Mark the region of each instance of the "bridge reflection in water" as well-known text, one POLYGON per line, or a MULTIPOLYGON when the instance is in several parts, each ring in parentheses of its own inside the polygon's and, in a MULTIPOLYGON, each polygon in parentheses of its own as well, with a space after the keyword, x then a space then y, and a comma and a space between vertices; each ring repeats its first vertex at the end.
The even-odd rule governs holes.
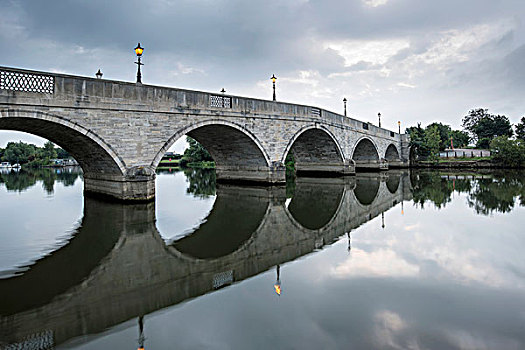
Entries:
POLYGON ((411 199, 409 174, 404 171, 386 173, 363 174, 350 178, 322 179, 298 178, 292 199, 287 200, 285 187, 243 187, 223 185, 217 188, 217 197, 212 210, 204 223, 191 234, 174 242, 165 243, 155 226, 155 203, 128 205, 103 202, 85 197, 83 222, 68 244, 36 262, 23 274, 0 281, 0 344, 19 344, 43 337, 40 341, 58 345, 81 335, 96 334, 126 321, 213 291, 217 289, 250 277, 319 249, 403 201, 411 199))

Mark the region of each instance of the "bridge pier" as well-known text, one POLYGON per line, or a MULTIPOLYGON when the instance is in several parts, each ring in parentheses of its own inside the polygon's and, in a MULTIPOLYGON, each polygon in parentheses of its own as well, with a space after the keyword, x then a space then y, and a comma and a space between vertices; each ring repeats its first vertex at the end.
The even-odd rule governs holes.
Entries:
POLYGON ((155 196, 155 172, 149 168, 143 167, 134 167, 127 171, 126 176, 122 176, 84 173, 84 191, 86 194, 120 201, 141 202, 154 200, 155 196))
POLYGON ((409 165, 407 160, 388 160, 388 167, 391 168, 408 168, 409 165))
POLYGON ((374 159, 372 160, 356 160, 355 163, 355 168, 358 169, 368 171, 377 171, 388 170, 390 163, 383 160, 380 160, 374 159))
POLYGON ((220 182, 241 182, 264 183, 272 184, 285 183, 286 179, 285 173, 286 171, 285 166, 280 162, 274 162, 270 167, 250 166, 238 166, 216 165, 216 179, 220 182))
POLYGON ((355 162, 352 160, 345 160, 344 164, 338 163, 331 163, 327 162, 321 163, 296 163, 296 171, 298 175, 330 175, 334 176, 355 175, 355 162))

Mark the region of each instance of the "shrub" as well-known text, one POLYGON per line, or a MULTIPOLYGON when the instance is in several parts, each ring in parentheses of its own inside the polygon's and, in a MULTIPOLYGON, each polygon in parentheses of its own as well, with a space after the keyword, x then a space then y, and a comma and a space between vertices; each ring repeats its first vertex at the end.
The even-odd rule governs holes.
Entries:
POLYGON ((525 144, 517 140, 512 140, 505 136, 499 136, 494 139, 490 144, 491 151, 493 160, 497 163, 502 164, 513 167, 517 167, 523 165, 525 162, 525 144))

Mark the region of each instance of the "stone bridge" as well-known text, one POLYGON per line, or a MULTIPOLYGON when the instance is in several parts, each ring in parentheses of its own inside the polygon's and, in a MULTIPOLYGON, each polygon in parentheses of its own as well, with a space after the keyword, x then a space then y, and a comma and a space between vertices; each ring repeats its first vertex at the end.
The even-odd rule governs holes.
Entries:
POLYGON ((355 173, 355 169, 383 169, 408 166, 408 137, 403 135, 315 107, 179 89, 0 67, 0 130, 18 130, 43 137, 66 149, 80 164, 84 172, 84 190, 124 200, 149 200, 155 196, 155 170, 165 152, 183 135, 188 135, 200 142, 215 159, 217 180, 235 180, 274 183, 285 183, 285 159, 289 153, 293 154, 298 172, 318 172, 343 175, 355 173))
POLYGON ((103 202, 85 196, 84 216, 77 232, 68 244, 36 262, 20 275, 0 281, 0 347, 22 348, 32 342, 50 342, 52 347, 79 336, 99 333, 118 324, 207 293, 258 274, 331 244, 342 236, 348 235, 350 248, 350 231, 412 197, 410 182, 406 173, 400 171, 334 179, 302 179, 298 181, 292 198, 286 198, 284 187, 242 187, 221 184, 217 189, 217 196, 212 210, 204 223, 191 234, 174 242, 164 242, 155 225, 155 209, 153 203, 127 205, 103 202), (234 216, 237 225, 226 225, 234 216))

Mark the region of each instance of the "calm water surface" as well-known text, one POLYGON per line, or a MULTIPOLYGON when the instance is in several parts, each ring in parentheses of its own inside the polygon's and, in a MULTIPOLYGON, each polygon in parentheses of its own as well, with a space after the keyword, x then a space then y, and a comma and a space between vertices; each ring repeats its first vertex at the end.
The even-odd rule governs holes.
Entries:
POLYGON ((110 203, 82 196, 82 174, 73 170, 0 173, 0 348, 137 349, 204 349, 525 349, 525 207, 525 173, 513 172, 480 174, 392 171, 338 179, 299 179, 285 187, 244 187, 216 184, 213 171, 164 172, 158 174, 156 203, 128 205, 110 203))

